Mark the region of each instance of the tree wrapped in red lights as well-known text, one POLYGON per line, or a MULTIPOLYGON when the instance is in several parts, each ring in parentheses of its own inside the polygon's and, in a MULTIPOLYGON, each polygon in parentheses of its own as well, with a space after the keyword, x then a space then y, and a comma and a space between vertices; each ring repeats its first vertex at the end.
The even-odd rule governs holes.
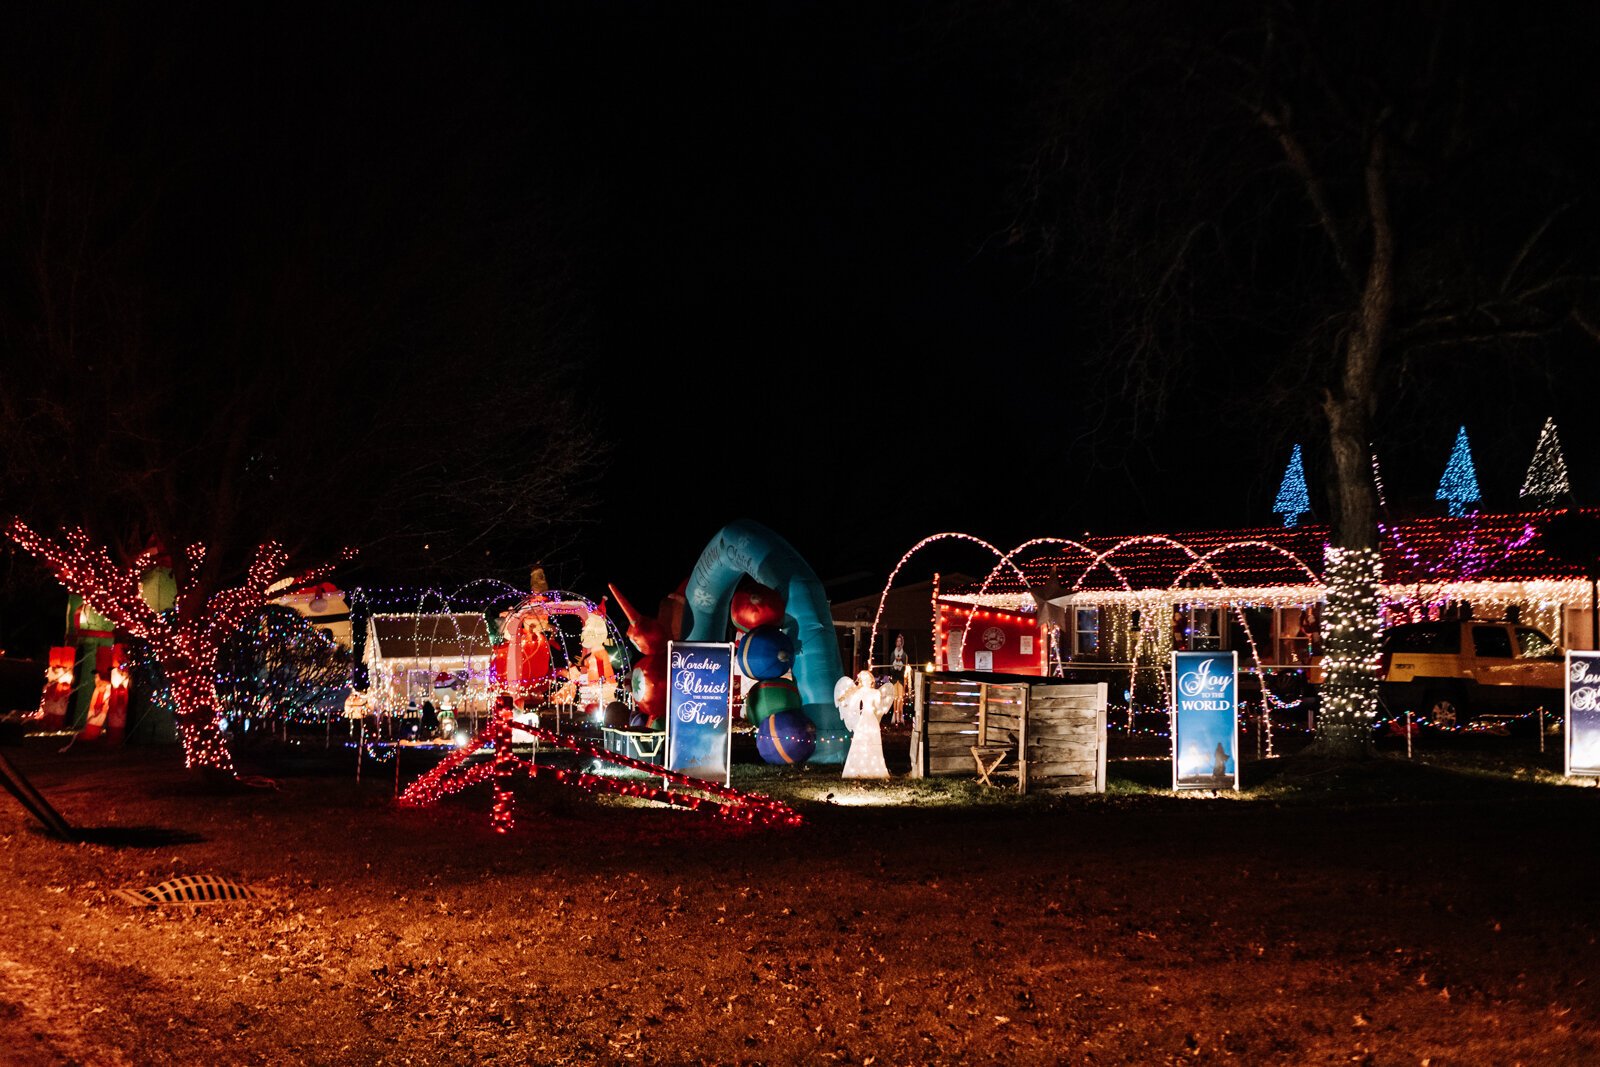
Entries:
MULTIPOLYGON (((118 628, 143 644, 164 673, 169 688, 187 766, 232 774, 235 769, 219 724, 222 711, 216 685, 217 656, 223 642, 261 609, 271 588, 285 575, 289 555, 278 543, 259 545, 242 582, 205 596, 195 577, 205 557, 205 547, 196 543, 185 550, 183 564, 175 568, 179 592, 171 612, 159 612, 146 600, 140 580, 157 562, 159 549, 148 549, 126 564, 116 562, 106 548, 94 544, 81 529, 67 530, 55 539, 37 533, 20 520, 12 520, 5 533, 22 548, 39 560, 64 587, 79 595, 118 628)), ((310 582, 320 576, 320 571, 303 579, 310 582)))

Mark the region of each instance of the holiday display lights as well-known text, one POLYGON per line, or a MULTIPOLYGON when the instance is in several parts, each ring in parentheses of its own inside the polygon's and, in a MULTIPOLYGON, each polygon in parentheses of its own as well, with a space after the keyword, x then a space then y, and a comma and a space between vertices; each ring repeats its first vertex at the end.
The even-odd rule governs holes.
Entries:
POLYGON ((1381 588, 1382 564, 1380 552, 1367 548, 1346 548, 1328 545, 1324 576, 1327 587, 1327 610, 1323 628, 1324 648, 1322 662, 1325 678, 1320 725, 1327 738, 1336 744, 1364 744, 1378 709, 1377 689, 1382 631, 1381 588))
POLYGON ((1450 517, 1461 517, 1465 515, 1469 506, 1477 503, 1482 499, 1465 427, 1461 426, 1450 456, 1435 495, 1436 500, 1444 501, 1448 504, 1450 517))
POLYGON ((1533 456, 1519 492, 1519 498, 1524 498, 1544 507, 1553 507, 1571 496, 1571 484, 1553 416, 1545 421, 1533 456))
MULTIPOLYGON (((12 520, 5 529, 11 540, 43 563, 62 586, 82 597, 119 629, 145 645, 146 653, 159 664, 170 694, 187 767, 235 773, 220 724, 223 710, 216 686, 218 653, 223 641, 259 612, 272 586, 280 580, 288 564, 288 553, 274 541, 257 547, 242 584, 220 590, 201 603, 193 575, 206 556, 205 546, 191 543, 183 552, 189 566, 179 583, 174 609, 160 613, 145 600, 140 579, 156 562, 159 550, 149 548, 127 566, 117 564, 103 547, 93 545, 81 529, 65 530, 57 539, 40 535, 20 520, 12 520)), ((315 581, 332 569, 331 565, 299 577, 300 582, 315 581)))
POLYGON ((709 782, 590 744, 575 738, 511 720, 508 704, 502 700, 496 716, 473 741, 447 758, 401 793, 400 803, 422 807, 489 779, 495 793, 490 822, 496 832, 505 833, 514 828, 514 796, 509 785, 519 771, 531 777, 549 775, 562 784, 574 786, 590 793, 605 792, 650 800, 689 810, 705 812, 729 821, 755 825, 800 825, 801 817, 792 808, 772 798, 709 782), (708 795, 699 796, 652 785, 646 781, 624 779, 538 764, 512 754, 512 733, 525 734, 588 759, 613 764, 708 795), (492 748, 494 754, 489 762, 463 766, 485 746, 492 748))
POLYGON ((1285 528, 1297 526, 1301 514, 1310 512, 1310 502, 1303 464, 1301 445, 1297 443, 1294 447, 1274 503, 1273 512, 1283 516, 1285 528))

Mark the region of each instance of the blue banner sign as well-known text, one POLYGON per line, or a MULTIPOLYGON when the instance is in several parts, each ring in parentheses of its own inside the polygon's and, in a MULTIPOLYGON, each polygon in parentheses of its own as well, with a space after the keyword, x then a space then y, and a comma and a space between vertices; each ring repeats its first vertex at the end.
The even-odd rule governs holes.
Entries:
POLYGON ((1600 651, 1568 651, 1566 663, 1566 775, 1571 776, 1600 776, 1600 651))
POLYGON ((1172 657, 1172 731, 1173 789, 1239 789, 1238 743, 1237 652, 1173 652, 1172 657))
POLYGON ((725 785, 730 784, 734 645, 725 643, 670 642, 668 646, 667 763, 669 769, 725 785))

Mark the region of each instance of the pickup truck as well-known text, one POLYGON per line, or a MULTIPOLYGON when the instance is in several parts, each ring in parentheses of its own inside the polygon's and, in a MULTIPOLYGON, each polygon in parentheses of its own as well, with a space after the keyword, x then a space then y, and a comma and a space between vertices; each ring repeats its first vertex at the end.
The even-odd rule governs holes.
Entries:
POLYGON ((1564 678, 1564 650, 1539 629, 1507 621, 1470 619, 1409 624, 1389 628, 1383 636, 1380 672, 1380 697, 1391 714, 1409 710, 1443 725, 1464 725, 1480 712, 1523 713, 1541 706, 1556 712, 1562 707, 1564 678))

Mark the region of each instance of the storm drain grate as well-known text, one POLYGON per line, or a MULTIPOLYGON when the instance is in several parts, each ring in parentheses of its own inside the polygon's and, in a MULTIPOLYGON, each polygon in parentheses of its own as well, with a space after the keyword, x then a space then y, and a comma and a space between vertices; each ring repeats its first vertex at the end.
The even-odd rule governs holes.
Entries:
POLYGON ((115 891, 118 897, 132 904, 146 906, 169 904, 205 904, 262 899, 265 894, 248 886, 210 875, 184 876, 142 889, 123 889, 115 891))

